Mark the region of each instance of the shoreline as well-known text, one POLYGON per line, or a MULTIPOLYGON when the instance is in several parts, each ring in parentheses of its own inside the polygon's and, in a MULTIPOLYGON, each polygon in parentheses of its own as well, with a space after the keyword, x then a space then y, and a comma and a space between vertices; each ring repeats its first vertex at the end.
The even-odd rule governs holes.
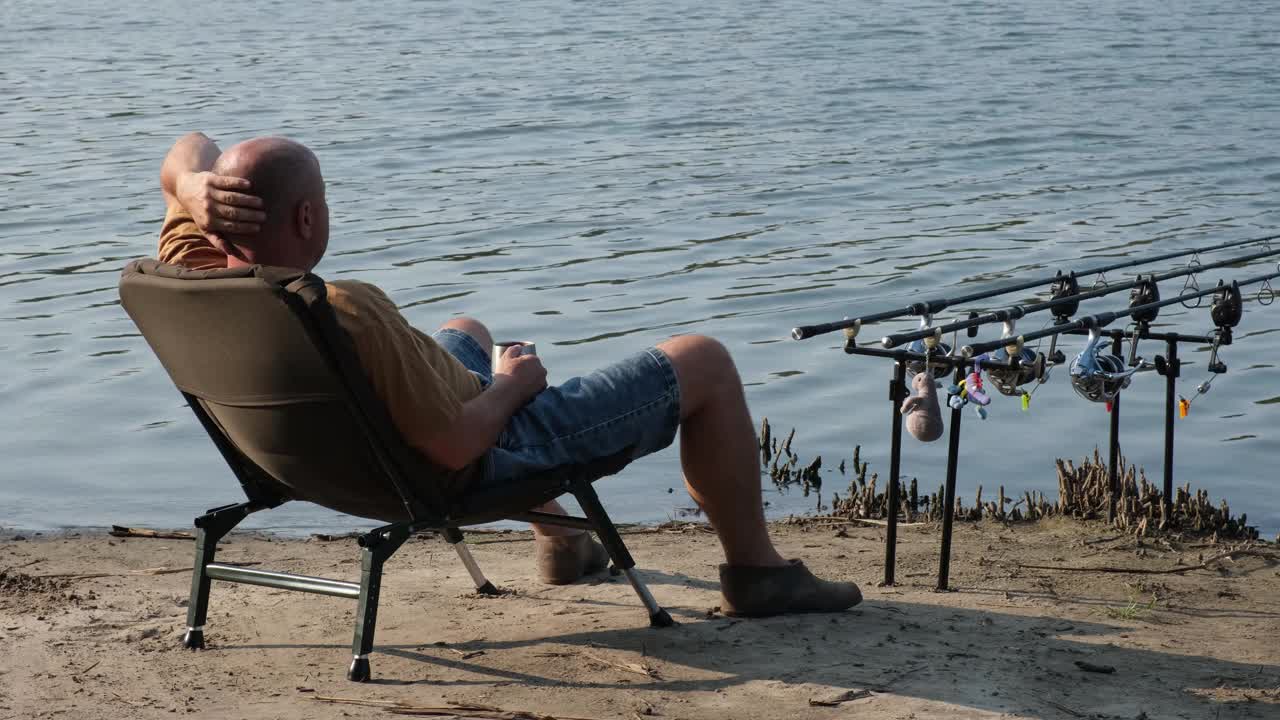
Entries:
MULTIPOLYGON (((653 593, 681 625, 652 631, 625 580, 604 574, 558 588, 537 583, 526 531, 470 533, 472 552, 491 580, 513 593, 494 599, 474 595, 465 570, 444 543, 432 537, 411 540, 388 562, 370 685, 346 682, 354 605, 342 599, 215 583, 206 635, 210 649, 195 654, 179 648, 190 586, 191 541, 75 532, 17 540, 0 536, 0 635, 15 662, 0 665, 0 718, 160 718, 178 714, 234 718, 391 718, 396 702, 401 710, 466 703, 559 718, 721 718, 821 720, 853 714, 901 718, 1268 718, 1280 710, 1280 547, 1268 542, 1232 543, 1133 537, 1091 522, 1054 518, 1028 524, 956 523, 951 592, 935 592, 938 530, 933 524, 899 526, 898 585, 881 588, 884 530, 874 524, 770 523, 778 545, 789 557, 801 557, 822 576, 858 581, 867 599, 846 613, 743 620, 720 615, 716 565, 721 560, 715 535, 702 523, 627 529, 626 541, 653 593), (1032 565, 1111 568, 1106 573, 1032 569, 1032 565), (1197 567, 1234 546, 1247 551, 1197 567)), ((219 561, 260 563, 262 568, 349 579, 360 574, 354 541, 288 538, 252 531, 232 534, 220 547, 219 561)))
MULTIPOLYGON (((112 537, 112 528, 164 533, 185 534, 190 537, 169 539, 194 539, 194 527, 94 525, 36 529, 0 525, 0 543, 16 541, 101 538, 112 537)), ((357 529, 343 530, 330 526, 320 526, 292 529, 265 527, 237 528, 232 534, 236 536, 269 538, 278 541, 330 541, 355 537, 386 523, 370 520, 357 529)), ((1055 515, 1046 515, 1034 518, 1004 519, 973 515, 971 511, 957 512, 954 521, 956 528, 981 524, 996 524, 1012 528, 1030 528, 1045 522, 1075 522, 1097 535, 1112 533, 1127 534, 1126 529, 1114 527, 1102 519, 1055 515)), ((883 518, 845 516, 831 513, 828 507, 827 512, 766 518, 771 530, 781 527, 831 526, 837 524, 858 525, 883 528, 886 522, 883 518)), ((1154 527, 1145 529, 1143 535, 1132 535, 1153 540, 1170 539, 1210 541, 1224 543, 1247 540, 1259 543, 1280 545, 1280 533, 1268 539, 1268 532, 1249 525, 1254 536, 1217 538, 1209 531, 1163 530, 1154 527)), ((707 522, 696 515, 691 519, 675 519, 658 522, 616 522, 616 526, 622 534, 668 530, 674 528, 699 526, 711 530, 707 522)), ((510 521, 518 527, 494 527, 497 523, 463 529, 466 536, 512 535, 527 534, 527 524, 510 521)), ((899 517, 898 527, 928 528, 937 533, 941 532, 942 522, 923 514, 915 518, 899 517)))

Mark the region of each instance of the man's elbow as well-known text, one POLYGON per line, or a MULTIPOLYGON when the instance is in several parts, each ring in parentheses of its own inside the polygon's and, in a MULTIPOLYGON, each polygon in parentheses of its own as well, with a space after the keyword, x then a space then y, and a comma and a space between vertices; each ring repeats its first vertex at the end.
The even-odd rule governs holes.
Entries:
POLYGON ((424 449, 428 458, 436 464, 448 470, 453 471, 461 470, 477 459, 478 454, 452 432, 447 431, 436 435, 427 442, 424 449))
POLYGON ((192 131, 182 136, 176 140, 173 147, 178 147, 191 144, 201 144, 211 142, 211 138, 201 131, 192 131))
POLYGON ((475 459, 464 453, 458 452, 454 452, 446 455, 438 460, 438 464, 447 470, 452 471, 457 471, 461 470, 471 463, 475 459))

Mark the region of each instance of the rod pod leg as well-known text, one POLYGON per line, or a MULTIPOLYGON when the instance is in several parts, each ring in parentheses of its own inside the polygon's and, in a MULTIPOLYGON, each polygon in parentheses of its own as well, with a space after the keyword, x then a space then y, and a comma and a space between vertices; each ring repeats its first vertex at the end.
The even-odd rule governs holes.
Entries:
POLYGON ((1162 528, 1172 521, 1173 464, 1174 458, 1174 434, 1175 430, 1174 415, 1177 402, 1177 379, 1180 375, 1180 360, 1177 355, 1178 345, 1176 338, 1169 338, 1167 342, 1167 355, 1164 370, 1166 382, 1164 456, 1162 509, 1162 528))
MULTIPOLYGON (((1115 523, 1119 490, 1119 478, 1120 446, 1119 440, 1120 408, 1121 393, 1117 393, 1111 402, 1109 441, 1108 522, 1115 523)), ((1119 356, 1122 351, 1122 333, 1117 332, 1113 334, 1112 353, 1119 356)))
POLYGON ((900 503, 898 488, 900 469, 903 422, 900 407, 906 391, 905 384, 906 360, 899 359, 895 363, 893 375, 890 385, 889 397, 891 405, 891 448, 889 478, 886 493, 886 528, 884 578, 883 585, 890 586, 895 584, 897 528, 897 516, 900 503))
MULTIPOLYGON (((956 484, 961 423, 963 412, 961 408, 952 408, 950 421, 947 470, 943 502, 943 520, 937 591, 944 592, 949 590, 949 573, 955 505, 956 484)), ((958 385, 965 377, 965 365, 957 365, 954 382, 958 385)))

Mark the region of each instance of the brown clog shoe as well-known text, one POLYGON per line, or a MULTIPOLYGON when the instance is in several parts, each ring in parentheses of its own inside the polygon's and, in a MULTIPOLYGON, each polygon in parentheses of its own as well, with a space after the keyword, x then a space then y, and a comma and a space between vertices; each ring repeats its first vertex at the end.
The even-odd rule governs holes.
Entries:
POLYGON ((600 571, 607 566, 609 559, 607 551, 586 532, 570 536, 535 536, 535 556, 539 577, 545 583, 556 585, 568 584, 576 581, 585 575, 600 571))
POLYGON ((861 602, 862 595, 857 585, 850 582, 833 582, 816 578, 800 560, 791 560, 787 565, 774 567, 731 566, 723 563, 719 567, 723 600, 722 611, 726 616, 764 616, 793 613, 828 612, 843 611, 861 602))

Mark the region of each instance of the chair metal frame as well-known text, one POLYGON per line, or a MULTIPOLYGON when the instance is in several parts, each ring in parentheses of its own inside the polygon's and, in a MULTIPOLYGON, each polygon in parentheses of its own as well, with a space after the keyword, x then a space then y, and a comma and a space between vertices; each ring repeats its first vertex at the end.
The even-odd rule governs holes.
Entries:
MULTIPOLYGON (((630 461, 625 453, 584 465, 555 468, 524 478, 520 486, 539 489, 536 496, 486 498, 485 508, 467 510, 464 503, 456 500, 452 507, 436 492, 420 491, 422 484, 410 484, 376 429, 388 427, 371 421, 371 412, 386 412, 367 384, 348 348, 340 347, 333 334, 338 329, 331 315, 313 310, 317 293, 327 312, 322 279, 299 270, 278 281, 279 272, 253 274, 276 285, 287 303, 350 392, 350 403, 381 466, 370 470, 395 486, 410 519, 385 525, 358 536, 361 553, 361 574, 359 583, 216 563, 217 544, 251 513, 271 509, 289 501, 258 479, 269 476, 233 444, 197 396, 183 390, 182 395, 242 486, 248 501, 216 507, 195 519, 195 554, 186 632, 182 642, 187 649, 203 649, 212 581, 239 583, 357 600, 349 680, 363 682, 371 679, 370 655, 373 649, 384 565, 415 532, 436 531, 454 548, 480 594, 495 595, 501 592, 486 578, 465 544, 461 527, 504 519, 547 524, 593 531, 598 535, 615 567, 623 572, 649 614, 650 627, 669 627, 676 623, 656 601, 635 570, 635 563, 591 484, 597 479, 617 473, 630 461), (566 492, 577 499, 586 517, 551 514, 527 510, 566 492), (311 303, 298 298, 310 291, 311 303)), ((154 261, 135 261, 125 271, 122 287, 132 271, 140 276, 150 272, 200 282, 217 282, 216 278, 175 270, 154 261)))

